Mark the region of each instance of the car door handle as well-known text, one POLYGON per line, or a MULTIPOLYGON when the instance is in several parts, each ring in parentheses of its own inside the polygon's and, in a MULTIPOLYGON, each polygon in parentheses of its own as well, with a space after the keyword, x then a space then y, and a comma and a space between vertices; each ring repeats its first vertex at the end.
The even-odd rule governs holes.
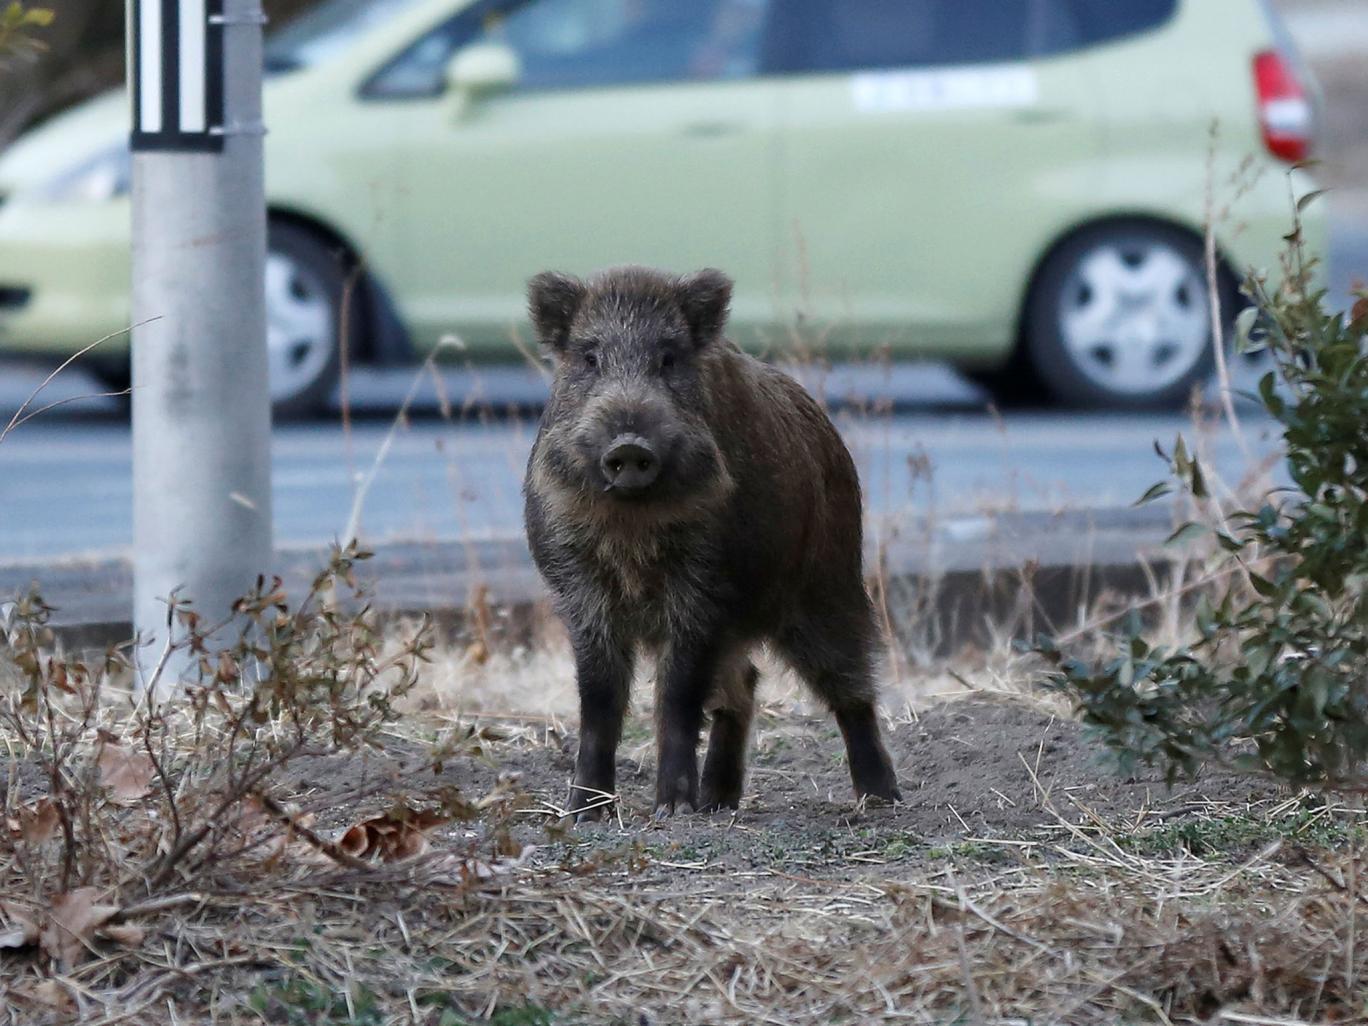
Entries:
POLYGON ((686 136, 693 138, 711 138, 738 133, 742 127, 739 123, 721 120, 706 120, 687 123, 683 126, 682 133, 686 136))

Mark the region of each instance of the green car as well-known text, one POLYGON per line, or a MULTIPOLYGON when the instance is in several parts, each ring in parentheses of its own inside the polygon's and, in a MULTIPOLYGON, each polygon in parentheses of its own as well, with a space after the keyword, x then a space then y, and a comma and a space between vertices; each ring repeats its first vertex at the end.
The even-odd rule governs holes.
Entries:
MULTIPOLYGON (((545 267, 577 272, 632 262, 681 270, 717 265, 737 279, 731 332, 740 345, 781 358, 945 358, 1006 395, 1047 397, 1075 406, 1146 407, 1180 402, 1208 373, 1213 355, 1202 237, 1212 182, 1223 315, 1233 313, 1236 279, 1250 268, 1274 269, 1292 216, 1289 195, 1313 188, 1296 163, 1309 155, 1314 116, 1310 82, 1262 0, 427 0, 327 0, 268 41, 266 177, 271 229, 266 272, 272 393, 280 413, 314 411, 334 393, 343 344, 357 361, 408 361, 456 335, 472 360, 518 361, 526 278, 545 267)), ((59 358, 129 323, 128 100, 120 93, 96 99, 28 133, 0 161, 0 350, 59 358)), ((119 337, 99 347, 100 370, 114 381, 127 376, 127 340, 119 337)), ((1315 206, 1307 211, 1306 238, 1318 246, 1324 227, 1315 206)))

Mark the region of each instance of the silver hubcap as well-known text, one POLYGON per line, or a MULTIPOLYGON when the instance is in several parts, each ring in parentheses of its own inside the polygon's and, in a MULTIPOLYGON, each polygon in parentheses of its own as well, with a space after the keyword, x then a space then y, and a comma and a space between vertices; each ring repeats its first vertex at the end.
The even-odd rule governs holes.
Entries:
POLYGON ((1151 240, 1100 244, 1085 255, 1065 284, 1060 312, 1062 338, 1078 369, 1091 381, 1111 391, 1129 394, 1158 392, 1178 382, 1199 363, 1210 338, 1206 287, 1198 267, 1169 245, 1151 240))
POLYGON ((333 310, 322 282, 306 268, 288 255, 270 251, 265 262, 265 289, 270 392, 273 403, 289 400, 306 391, 327 367, 335 346, 333 310))

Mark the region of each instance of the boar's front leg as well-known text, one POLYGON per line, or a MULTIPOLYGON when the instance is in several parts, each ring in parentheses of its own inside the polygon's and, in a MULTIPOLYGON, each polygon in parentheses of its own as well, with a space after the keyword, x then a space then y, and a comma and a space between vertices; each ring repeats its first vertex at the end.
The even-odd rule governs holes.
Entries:
POLYGON ((661 819, 673 814, 679 804, 685 802, 693 809, 699 808, 699 785, 697 749, 705 702, 709 695, 717 662, 717 642, 704 632, 672 638, 662 657, 657 679, 657 743, 658 763, 655 816, 661 819))
POLYGON ((574 778, 567 806, 575 815, 576 822, 601 819, 615 788, 615 761, 630 690, 632 671, 631 646, 616 639, 588 631, 573 638, 580 700, 580 739, 574 778))

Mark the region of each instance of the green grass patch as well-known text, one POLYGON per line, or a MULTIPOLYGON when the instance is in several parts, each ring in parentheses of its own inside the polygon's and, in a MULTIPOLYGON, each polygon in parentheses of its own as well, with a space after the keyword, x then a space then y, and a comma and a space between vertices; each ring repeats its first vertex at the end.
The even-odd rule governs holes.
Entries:
POLYGON ((1177 822, 1152 829, 1114 837, 1118 846, 1129 853, 1144 856, 1159 856, 1185 850, 1197 856, 1228 855, 1237 857, 1278 840, 1295 841, 1312 848, 1339 848, 1365 840, 1363 826, 1350 824, 1343 817, 1322 809, 1302 808, 1283 816, 1263 818, 1233 814, 1206 819, 1177 822))

